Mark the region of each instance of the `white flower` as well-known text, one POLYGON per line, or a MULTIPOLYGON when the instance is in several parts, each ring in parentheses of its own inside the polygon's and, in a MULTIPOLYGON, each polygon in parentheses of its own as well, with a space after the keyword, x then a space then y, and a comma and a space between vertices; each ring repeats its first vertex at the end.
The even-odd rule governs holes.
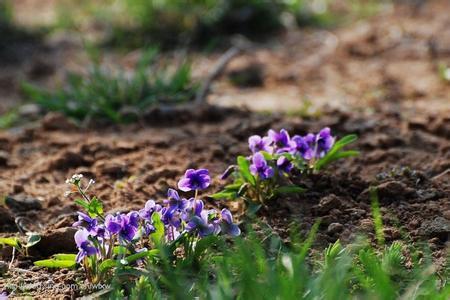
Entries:
POLYGON ((80 182, 83 177, 83 175, 81 174, 74 174, 71 178, 66 180, 66 184, 76 184, 80 182))

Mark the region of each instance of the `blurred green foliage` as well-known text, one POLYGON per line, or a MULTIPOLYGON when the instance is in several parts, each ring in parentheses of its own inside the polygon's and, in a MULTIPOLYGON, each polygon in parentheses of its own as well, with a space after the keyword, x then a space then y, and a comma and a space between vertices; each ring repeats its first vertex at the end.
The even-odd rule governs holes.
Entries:
POLYGON ((1 0, 3 1, 0 1, 0 24, 10 23, 12 20, 12 7, 10 1, 5 0, 1 0))
POLYGON ((152 105, 163 104, 177 104, 193 100, 197 86, 192 80, 190 66, 187 62, 172 70, 162 62, 158 60, 158 51, 153 47, 144 53, 133 71, 128 73, 123 70, 116 71, 100 63, 96 53, 93 57, 89 72, 85 75, 69 73, 66 86, 54 91, 45 90, 28 83, 23 83, 22 89, 27 99, 36 103, 46 111, 58 111, 77 120, 83 120, 87 118, 109 120, 115 122, 123 122, 135 120, 143 112, 152 105))
POLYGON ((212 43, 218 43, 222 38, 235 34, 240 34, 256 38, 263 37, 283 27, 279 17, 283 6, 275 0, 191 0, 187 1, 167 0, 163 1, 135 0, 125 0, 123 8, 125 15, 131 17, 130 21, 126 22, 132 26, 114 26, 110 44, 121 45, 127 44, 133 46, 156 43, 165 48, 185 44, 206 45, 212 43))
POLYGON ((212 251, 196 264, 187 264, 180 261, 175 264, 167 264, 163 261, 140 273, 136 271, 131 277, 129 271, 127 280, 116 278, 113 295, 130 295, 130 299, 320 299, 409 299, 436 299, 446 300, 450 295, 450 286, 447 281, 449 277, 448 269, 437 271, 428 256, 423 257, 420 250, 397 241, 388 246, 374 247, 362 239, 344 247, 339 241, 329 245, 322 253, 313 251, 311 247, 318 226, 314 226, 311 234, 304 242, 294 243, 288 247, 283 244, 278 236, 273 234, 265 236, 248 229, 246 237, 239 238, 231 245, 224 242, 217 244, 217 249, 212 251))
POLYGON ((106 29, 105 45, 118 47, 133 48, 151 45, 157 45, 163 48, 174 48, 178 46, 192 45, 209 46, 227 43, 227 37, 236 34, 241 34, 252 39, 260 39, 268 36, 284 28, 288 19, 293 19, 298 26, 312 26, 325 27, 334 26, 352 18, 367 17, 377 12, 385 1, 369 0, 342 0, 338 1, 326 0, 189 0, 183 1, 169 0, 99 0, 95 2, 83 0, 78 1, 70 0, 62 0, 59 4, 59 17, 55 27, 82 29, 89 22, 94 23, 95 27, 100 24, 106 29))

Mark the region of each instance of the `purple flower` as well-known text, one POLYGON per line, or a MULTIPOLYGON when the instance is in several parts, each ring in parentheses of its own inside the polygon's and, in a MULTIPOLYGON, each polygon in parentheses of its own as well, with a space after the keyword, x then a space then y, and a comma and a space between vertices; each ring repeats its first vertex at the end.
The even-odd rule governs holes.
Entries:
POLYGON ((76 257, 76 263, 80 263, 85 256, 90 256, 94 255, 98 253, 98 250, 93 246, 92 242, 88 239, 89 235, 89 232, 84 228, 79 230, 75 233, 75 234, 74 238, 79 251, 79 252, 76 257))
POLYGON ((144 233, 145 235, 149 235, 155 232, 156 231, 155 227, 151 224, 147 222, 146 222, 143 227, 144 233))
POLYGON ((199 216, 203 210, 204 208, 204 204, 202 200, 196 200, 192 199, 192 206, 193 214, 199 216))
POLYGON ((183 191, 200 190, 206 189, 210 184, 210 180, 209 171, 205 169, 200 169, 196 170, 192 169, 188 169, 185 173, 184 177, 182 177, 178 183, 178 188, 183 191))
POLYGON ((232 236, 239 236, 241 232, 240 228, 235 224, 233 222, 233 218, 231 212, 227 209, 222 209, 221 214, 221 218, 222 222, 221 223, 221 228, 222 232, 229 234, 232 236))
POLYGON ((109 238, 109 235, 104 225, 98 225, 95 229, 95 234, 92 235, 96 236, 98 239, 103 240, 109 238))
POLYGON ((281 129, 279 133, 271 129, 270 131, 269 129, 268 135, 271 140, 274 144, 276 148, 276 152, 279 153, 285 152, 289 152, 294 144, 291 141, 288 133, 285 129, 281 129))
POLYGON ((95 234, 96 232, 97 223, 98 223, 96 218, 92 218, 90 217, 86 214, 82 212, 77 212, 78 216, 78 221, 73 224, 72 226, 75 227, 81 226, 86 228, 90 234, 95 234))
POLYGON ((151 220, 151 218, 154 212, 157 212, 161 210, 161 205, 157 204, 156 203, 154 200, 148 200, 146 203, 144 208, 139 211, 139 215, 142 219, 147 220, 151 220))
POLYGON ((176 190, 169 188, 168 191, 168 200, 165 201, 165 203, 169 204, 169 208, 170 210, 174 210, 178 209, 179 210, 183 210, 187 208, 189 204, 189 201, 183 198, 181 198, 176 190))
POLYGON ((334 139, 331 135, 331 131, 330 128, 326 127, 327 128, 324 128, 317 134, 316 139, 316 157, 323 157, 332 147, 334 143, 334 139))
POLYGON ((314 147, 315 139, 316 139, 315 135, 310 133, 303 137, 297 135, 292 138, 294 145, 291 151, 292 154, 299 154, 306 160, 307 160, 311 159, 314 155, 314 147))
POLYGON ((201 211, 199 215, 197 215, 193 216, 186 226, 186 231, 191 232, 197 231, 200 237, 204 237, 213 234, 218 231, 219 227, 218 229, 217 224, 209 223, 209 218, 210 212, 204 210, 202 211, 201 211))
POLYGON ((115 234, 119 234, 119 237, 127 241, 131 241, 134 237, 138 229, 139 223, 139 214, 133 211, 126 214, 128 215, 123 214, 119 214, 115 216, 111 215, 106 215, 105 222, 106 228, 110 233, 115 234))
POLYGON ((123 215, 121 214, 119 214, 115 216, 111 215, 107 215, 105 218, 105 224, 106 228, 111 234, 115 234, 119 233, 122 228, 123 220, 123 215))
POLYGON ((166 226, 166 231, 165 238, 166 242, 170 242, 175 240, 180 236, 180 232, 176 228, 172 226, 168 226, 167 228, 166 226))
POLYGON ((232 165, 228 167, 220 177, 221 180, 225 180, 226 179, 236 170, 236 166, 234 165, 232 165))
POLYGON ((161 221, 166 225, 170 225, 178 229, 181 227, 182 217, 182 211, 175 209, 171 209, 167 207, 164 207, 161 212, 161 221))
POLYGON ((250 166, 250 170, 252 174, 256 176, 257 175, 261 177, 259 178, 266 179, 271 178, 274 174, 273 168, 269 166, 268 165, 262 154, 258 152, 254 154, 252 159, 252 163, 250 166))
POLYGON ((250 137, 249 137, 248 141, 250 150, 254 153, 261 151, 265 151, 271 153, 272 153, 273 149, 271 146, 272 140, 272 139, 268 137, 262 137, 258 135, 254 135, 250 137))
POLYGON ((293 165, 286 157, 282 156, 278 158, 277 162, 277 166, 280 171, 285 173, 289 173, 292 170, 293 166, 293 165))
POLYGON ((131 241, 134 237, 135 236, 138 229, 139 223, 139 215, 137 212, 133 211, 125 215, 123 219, 124 220, 122 228, 119 234, 119 236, 126 240, 131 241))

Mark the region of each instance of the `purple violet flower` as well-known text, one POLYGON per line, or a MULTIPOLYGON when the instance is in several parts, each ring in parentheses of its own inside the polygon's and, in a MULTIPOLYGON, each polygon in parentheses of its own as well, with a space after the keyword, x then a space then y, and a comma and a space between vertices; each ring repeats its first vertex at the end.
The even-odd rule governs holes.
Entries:
POLYGON ((156 229, 153 225, 148 222, 146 222, 143 227, 143 230, 145 235, 149 235, 155 232, 156 230, 156 229))
POLYGON ((272 153, 273 149, 273 147, 271 147, 272 139, 268 137, 262 137, 258 135, 254 135, 250 137, 249 137, 248 141, 250 150, 254 153, 261 151, 265 151, 271 153, 272 153))
POLYGON ((294 144, 290 139, 288 132, 284 129, 281 129, 280 132, 277 132, 271 129, 270 131, 269 129, 268 135, 271 140, 276 148, 276 153, 278 153, 289 152, 294 145, 294 144))
POLYGON ((204 237, 212 234, 216 232, 217 231, 217 227, 213 224, 209 223, 209 218, 210 212, 203 210, 200 214, 193 217, 191 219, 187 224, 185 229, 189 232, 197 231, 200 237, 204 237))
POLYGON ((277 162, 277 166, 280 171, 285 173, 289 173, 292 169, 293 168, 293 164, 284 156, 282 156, 278 158, 277 162))
POLYGON ((171 209, 167 207, 164 207, 161 212, 161 221, 166 225, 170 225, 178 229, 181 227, 182 217, 182 211, 175 209, 171 209))
POLYGON ((210 184, 210 180, 209 171, 206 169, 200 169, 196 170, 192 169, 188 169, 185 173, 184 177, 182 177, 178 183, 178 188, 183 191, 202 190, 207 188, 210 184))
POLYGON ((174 227, 169 225, 169 226, 166 227, 165 232, 166 232, 165 237, 166 242, 170 242, 175 240, 179 237, 181 233, 179 232, 177 228, 174 227))
POLYGON ((176 190, 169 188, 168 191, 168 200, 165 201, 165 203, 169 205, 168 208, 168 209, 173 210, 177 210, 175 209, 182 210, 186 209, 189 205, 189 201, 183 198, 181 198, 176 190))
POLYGON ((121 214, 119 214, 115 216, 113 215, 107 215, 105 218, 105 224, 106 228, 111 234, 115 234, 119 233, 122 228, 123 220, 123 215, 121 214))
POLYGON ((80 263, 84 257, 89 256, 96 255, 99 251, 93 246, 92 242, 88 239, 89 235, 89 232, 84 228, 79 230, 75 233, 75 234, 74 238, 79 251, 79 252, 76 257, 76 263, 80 263))
POLYGON ((221 180, 225 180, 226 179, 236 170, 236 166, 234 165, 232 165, 228 167, 220 177, 221 180))
POLYGON ((92 218, 90 217, 86 214, 82 212, 77 212, 78 216, 78 221, 76 222, 71 226, 76 227, 85 227, 91 235, 96 233, 96 229, 98 222, 96 218, 92 218))
POLYGON ((314 155, 314 146, 315 140, 316 138, 314 134, 310 133, 303 137, 297 135, 292 138, 292 140, 294 143, 291 153, 295 154, 299 153, 305 160, 310 160, 314 155))
POLYGON ((257 174, 262 180, 266 179, 271 178, 274 174, 273 168, 269 166, 268 165, 264 157, 260 152, 254 154, 252 159, 252 163, 250 166, 250 170, 252 174, 256 176, 257 174))
POLYGON ((109 238, 109 234, 106 229, 104 225, 98 225, 95 229, 95 234, 92 235, 95 236, 100 240, 104 240, 109 238))
POLYGON ((324 156, 332 147, 334 143, 334 139, 331 135, 331 131, 330 128, 326 127, 327 128, 324 128, 317 134, 316 139, 316 157, 320 158, 324 156))
POLYGON ((148 200, 146 203, 144 208, 139 211, 139 216, 144 220, 151 220, 151 218, 154 212, 157 212, 161 210, 161 205, 157 204, 156 203, 154 200, 148 200))
POLYGON ((126 214, 128 215, 123 214, 119 214, 115 216, 111 215, 106 215, 105 222, 106 228, 110 233, 115 234, 119 234, 119 237, 127 241, 131 241, 134 237, 138 229, 139 223, 139 214, 133 211, 126 214))
POLYGON ((239 236, 241 232, 240 228, 235 224, 233 222, 233 218, 231 212, 227 209, 222 209, 221 214, 221 218, 222 222, 221 223, 221 228, 222 232, 229 234, 232 236, 239 236))

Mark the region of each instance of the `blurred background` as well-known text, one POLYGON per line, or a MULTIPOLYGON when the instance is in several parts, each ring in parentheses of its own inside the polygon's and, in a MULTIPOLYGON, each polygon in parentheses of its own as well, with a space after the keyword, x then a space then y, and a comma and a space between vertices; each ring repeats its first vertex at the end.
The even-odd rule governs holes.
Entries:
POLYGON ((225 106, 243 106, 263 112, 280 111, 293 115, 319 116, 325 107, 368 112, 375 111, 387 103, 391 110, 416 116, 425 110, 431 113, 449 110, 450 52, 450 1, 311 0, 152 0, 0 0, 0 128, 8 128, 27 119, 38 118, 48 111, 59 111, 79 121, 89 118, 100 118, 115 122, 127 122, 136 114, 157 105, 188 104, 195 99, 207 80, 212 78, 207 99, 210 103, 225 106), (229 57, 230 49, 238 50, 229 57))

